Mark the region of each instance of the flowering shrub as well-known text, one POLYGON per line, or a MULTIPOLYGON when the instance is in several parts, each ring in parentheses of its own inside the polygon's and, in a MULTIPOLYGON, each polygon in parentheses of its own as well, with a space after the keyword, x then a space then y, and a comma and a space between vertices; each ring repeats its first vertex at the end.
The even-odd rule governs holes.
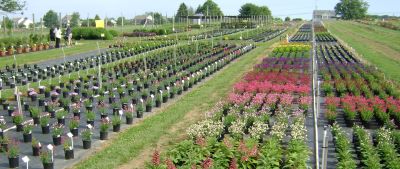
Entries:
POLYGON ((249 131, 251 138, 257 139, 261 139, 263 134, 268 130, 268 125, 260 121, 256 121, 256 123, 255 121, 253 125, 249 130, 249 131))
POLYGON ((304 96, 300 98, 300 100, 299 105, 300 109, 304 110, 308 110, 310 103, 311 105, 312 99, 310 96, 304 96))
POLYGON ((243 137, 244 133, 245 122, 243 120, 239 119, 232 123, 232 125, 228 128, 229 132, 233 138, 240 139, 243 137))
POLYGON ((209 119, 202 121, 189 127, 188 131, 187 129, 187 133, 191 138, 204 137, 212 137, 219 136, 222 132, 224 126, 223 126, 222 122, 218 121, 216 121, 216 122, 209 119))

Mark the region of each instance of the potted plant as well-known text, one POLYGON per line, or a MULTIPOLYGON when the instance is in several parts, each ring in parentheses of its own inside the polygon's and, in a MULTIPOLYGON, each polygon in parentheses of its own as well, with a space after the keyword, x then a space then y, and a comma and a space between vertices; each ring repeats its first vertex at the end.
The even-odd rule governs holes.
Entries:
POLYGON ((164 92, 162 95, 162 102, 165 103, 167 102, 169 97, 169 93, 168 92, 164 92))
POLYGON ((52 160, 52 154, 48 151, 41 151, 40 154, 40 158, 42 162, 43 166, 44 169, 53 169, 54 167, 54 162, 52 160))
POLYGON ((12 43, 10 43, 8 48, 7 51, 8 55, 10 56, 14 54, 14 49, 15 51, 14 46, 14 44, 12 43))
POLYGON ((81 111, 79 106, 75 106, 72 108, 73 116, 76 117, 80 117, 80 115, 81 111))
POLYGON ((41 147, 42 147, 40 142, 35 138, 33 138, 31 144, 32 144, 32 148, 33 156, 39 156, 40 154, 41 147))
POLYGON ((100 128, 100 140, 107 140, 108 138, 109 121, 108 117, 107 118, 103 118, 101 121, 100 128))
POLYGON ((93 109, 93 104, 91 100, 89 99, 85 101, 84 104, 87 111, 92 111, 93 109))
POLYGON ((70 139, 65 139, 64 142, 63 147, 65 155, 65 159, 67 160, 75 158, 74 157, 74 152, 71 141, 70 139))
POLYGON ((36 107, 32 107, 31 109, 30 107, 30 114, 33 119, 34 126, 35 125, 41 124, 40 123, 40 109, 36 107))
POLYGON ((344 112, 346 125, 349 127, 353 127, 355 118, 356 118, 357 114, 356 110, 355 109, 355 105, 354 107, 350 105, 344 105, 344 112))
POLYGON ((87 111, 86 114, 87 124, 92 124, 90 125, 94 126, 94 122, 96 117, 96 114, 92 111, 87 111))
POLYGON ((9 138, 6 136, 2 136, 4 137, 0 137, 0 152, 7 152, 8 150, 8 146, 10 142, 9 138))
POLYGON ((18 111, 13 112, 12 115, 13 119, 13 123, 16 124, 17 128, 17 132, 19 132, 23 131, 23 127, 24 117, 22 113, 17 110, 18 111))
POLYGON ((52 132, 53 142, 54 145, 56 146, 61 145, 61 135, 63 135, 64 129, 62 125, 55 125, 52 132))
POLYGON ((156 98, 156 102, 155 100, 156 104, 156 107, 159 107, 157 108, 161 107, 162 99, 161 93, 160 95, 157 95, 156 98))
POLYGON ((50 101, 47 106, 48 106, 48 111, 50 115, 51 118, 55 118, 55 112, 58 105, 59 105, 58 102, 54 102, 50 101))
POLYGON ((126 120, 126 124, 132 124, 133 123, 134 109, 133 108, 130 108, 126 109, 124 113, 125 113, 126 120))
POLYGON ((44 116, 40 118, 40 123, 42 130, 42 134, 49 134, 50 132, 50 127, 49 123, 50 119, 48 116, 44 116))
POLYGON ((146 103, 146 112, 151 112, 153 104, 153 100, 151 98, 147 100, 146 103))
POLYGON ((65 118, 68 114, 68 112, 64 110, 59 110, 61 111, 56 112, 57 123, 60 125, 65 125, 65 118))
POLYGON ((0 139, 4 137, 4 130, 5 130, 7 126, 6 125, 6 121, 0 121, 0 139))
POLYGON ((79 117, 77 117, 75 116, 74 118, 70 120, 69 125, 70 132, 72 133, 74 137, 78 136, 79 132, 78 134, 79 130, 79 125, 80 121, 79 117))
POLYGON ((32 140, 32 132, 33 126, 30 124, 28 124, 24 126, 23 129, 23 139, 25 143, 33 141, 32 140))
POLYGON ((359 110, 360 112, 361 120, 365 128, 370 129, 371 127, 371 121, 374 116, 373 109, 370 107, 363 107, 359 110))
POLYGON ((144 109, 143 105, 142 104, 138 104, 137 107, 137 118, 142 118, 143 117, 144 109))
POLYGON ((91 142, 93 133, 92 132, 90 129, 84 129, 81 133, 81 135, 83 143, 83 148, 86 149, 90 149, 91 147, 91 142))
POLYGON ((19 166, 19 150, 18 143, 17 141, 13 141, 12 144, 11 142, 8 148, 8 152, 9 168, 18 168, 19 166))
POLYGON ((334 111, 328 109, 327 111, 326 109, 326 117, 327 119, 329 124, 332 125, 334 125, 332 124, 336 121, 337 115, 338 114, 334 111))
POLYGON ((117 115, 114 115, 112 118, 113 132, 118 132, 120 131, 121 123, 121 117, 117 115))
POLYGON ((107 108, 102 107, 100 109, 99 107, 99 112, 101 116, 101 119, 107 118, 108 117, 108 113, 106 109, 107 108))

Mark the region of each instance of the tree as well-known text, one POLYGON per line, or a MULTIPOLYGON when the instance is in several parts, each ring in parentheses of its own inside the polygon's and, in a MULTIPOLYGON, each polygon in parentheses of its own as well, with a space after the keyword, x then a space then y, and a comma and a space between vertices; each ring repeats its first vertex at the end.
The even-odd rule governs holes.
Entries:
POLYGON ((43 19, 44 23, 45 26, 49 28, 51 27, 58 26, 60 22, 59 21, 58 16, 56 12, 52 10, 50 10, 44 15, 43 19))
POLYGON ((188 10, 188 15, 191 16, 195 15, 195 11, 194 11, 193 7, 189 7, 188 10))
POLYGON ((258 6, 254 4, 250 3, 247 3, 243 5, 242 6, 239 10, 239 15, 242 16, 271 16, 271 12, 267 6, 258 6))
POLYGON ((188 8, 185 3, 181 3, 176 14, 176 16, 188 16, 188 8))
POLYGON ((94 19, 97 20, 101 20, 101 19, 98 14, 96 14, 94 19))
POLYGON ((118 17, 117 20, 117 25, 122 26, 122 22, 124 21, 124 25, 126 25, 125 21, 126 23, 126 21, 125 17, 118 17))
POLYGON ((341 15, 341 18, 346 20, 355 19, 361 19, 365 17, 367 13, 368 7, 369 7, 368 3, 363 0, 340 0, 340 2, 335 6, 335 10, 336 14, 341 15))
POLYGON ((287 22, 291 20, 291 18, 290 17, 286 17, 285 20, 287 22))
POLYGON ((1 26, 2 24, 2 27, 4 27, 8 29, 12 29, 13 25, 13 21, 8 17, 5 17, 3 22, 2 20, 1 26))
POLYGON ((11 13, 13 12, 20 11, 24 8, 26 3, 25 1, 15 0, 0 0, 0 11, 3 11, 7 13, 11 13))
POLYGON ((71 17, 70 24, 71 27, 76 27, 80 26, 80 14, 78 12, 74 12, 71 17))
POLYGON ((206 16, 223 16, 223 13, 219 7, 218 4, 217 4, 211 0, 207 0, 203 5, 198 7, 196 11, 196 13, 201 13, 206 16))

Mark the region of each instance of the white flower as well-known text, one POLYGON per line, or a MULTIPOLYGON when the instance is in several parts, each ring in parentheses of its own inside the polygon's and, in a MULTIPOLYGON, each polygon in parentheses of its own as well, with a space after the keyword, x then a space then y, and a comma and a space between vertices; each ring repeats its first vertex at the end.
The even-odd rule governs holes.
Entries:
POLYGON ((190 137, 194 138, 201 137, 213 137, 218 136, 221 134, 224 127, 223 123, 220 121, 215 122, 209 119, 207 119, 191 126, 188 128, 187 133, 190 137))
POLYGON ((268 125, 260 121, 256 121, 257 122, 254 122, 253 126, 251 126, 250 130, 249 128, 249 132, 251 137, 256 139, 260 139, 264 133, 268 130, 268 125))
POLYGON ((245 122, 243 120, 239 119, 236 120, 236 121, 232 123, 232 124, 229 128, 228 130, 230 134, 234 137, 236 137, 240 139, 244 134, 244 132, 245 122))

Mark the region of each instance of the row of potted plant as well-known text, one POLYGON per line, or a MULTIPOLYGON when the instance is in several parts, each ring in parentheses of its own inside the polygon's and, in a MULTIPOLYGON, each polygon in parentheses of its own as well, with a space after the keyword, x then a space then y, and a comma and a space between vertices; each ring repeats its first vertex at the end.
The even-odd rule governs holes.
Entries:
POLYGON ((12 55, 15 53, 17 54, 26 53, 44 50, 46 50, 50 48, 50 46, 48 42, 48 37, 44 36, 45 35, 34 34, 30 34, 29 37, 9 37, 0 39, 1 43, 0 44, 0 57, 8 55, 12 55))

